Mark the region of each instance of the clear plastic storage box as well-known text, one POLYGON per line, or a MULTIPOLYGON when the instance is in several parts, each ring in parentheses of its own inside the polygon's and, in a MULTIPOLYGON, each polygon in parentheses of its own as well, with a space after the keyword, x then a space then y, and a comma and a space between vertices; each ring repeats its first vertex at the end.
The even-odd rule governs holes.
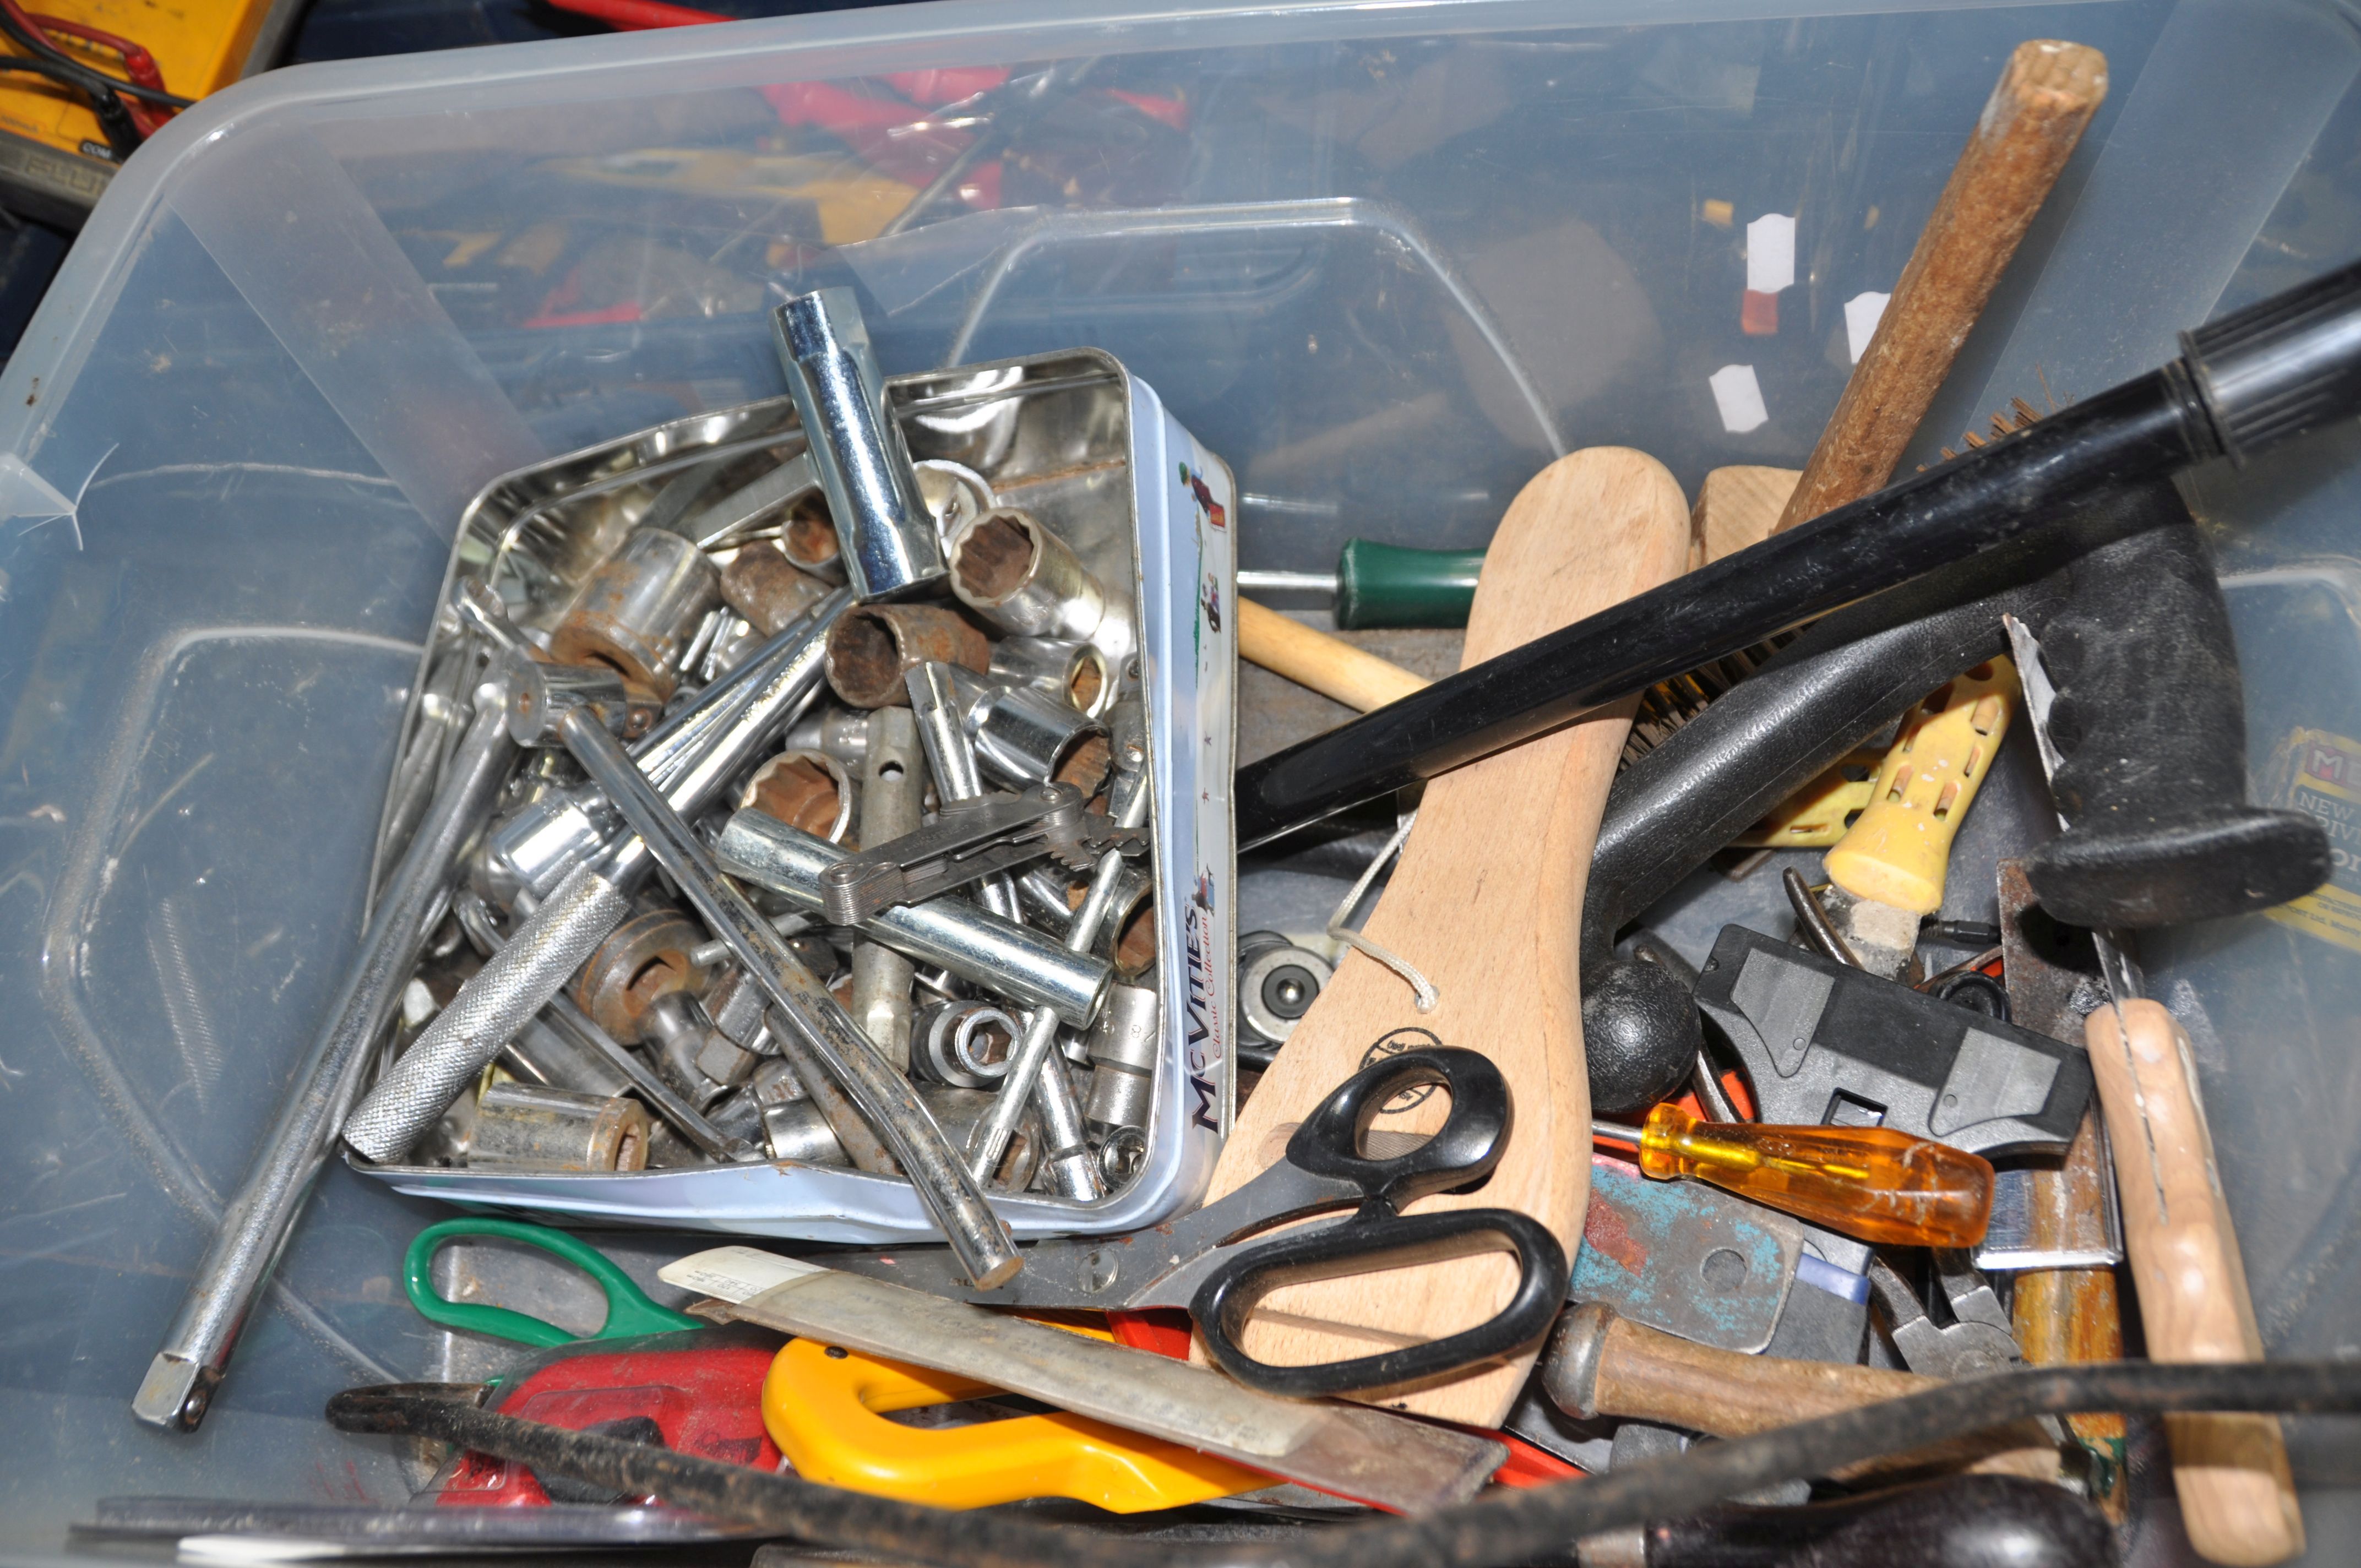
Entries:
MULTIPOLYGON (((319 1413, 338 1387, 450 1371, 446 1343, 406 1306, 396 1275, 406 1241, 444 1209, 332 1165, 202 1431, 173 1436, 135 1422, 128 1399, 358 938, 360 895, 406 692, 461 508, 492 475, 651 424, 784 391, 763 313, 785 292, 853 285, 890 372, 1086 345, 1112 351, 1237 476, 1240 565, 1327 570, 1344 537, 1467 547, 1554 454, 1603 443, 1644 447, 1690 487, 1720 464, 1800 464, 1850 369, 1849 302, 1890 289, 2008 49, 2030 36, 2091 43, 2111 60, 2111 94, 1926 423, 1917 462, 2017 397, 2062 404, 2161 361, 2180 330, 2361 254, 2361 26, 2336 0, 2115 0, 2057 6, 1727 0, 1112 5, 1072 0, 971 0, 296 70, 245 82, 174 121, 113 183, 0 382, 0 1548, 48 1555, 104 1494, 400 1502, 419 1478, 398 1445, 336 1436, 319 1413), (980 157, 903 233, 879 233, 949 155, 929 107, 1050 63, 1061 71, 1016 157, 980 157), (1742 319, 1750 225, 1793 218, 1793 282, 1742 319)), ((2190 1025, 2267 1346, 2314 1357, 2361 1349, 2361 881, 2345 836, 2336 890, 2295 913, 2185 930, 2144 944, 2154 987, 2190 1025)), ((2191 486, 2220 550, 2244 655, 2257 789, 2308 798, 2349 835, 2361 762, 2361 433, 2351 425, 2191 486)), ((2361 1532, 2361 1427, 2292 1422, 2315 1563, 2347 1561, 2361 1532)))

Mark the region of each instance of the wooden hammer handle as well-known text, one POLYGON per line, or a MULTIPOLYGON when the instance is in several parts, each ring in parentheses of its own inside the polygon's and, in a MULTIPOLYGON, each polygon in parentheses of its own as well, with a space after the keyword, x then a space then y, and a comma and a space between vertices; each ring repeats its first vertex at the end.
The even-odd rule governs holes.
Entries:
POLYGON ((1883 316, 1773 532, 1784 531, 1876 490, 1886 483, 1985 302, 2103 97, 2107 87, 2105 57, 2086 46, 2053 40, 2027 40, 2015 50, 1912 253, 1883 316))
MULTIPOLYGON (((2187 1036, 2160 1003, 2136 999, 2116 1007, 2098 1007, 2085 1020, 2085 1038, 2115 1164, 2125 1244, 2151 1358, 2160 1363, 2260 1361, 2262 1349, 2238 1245, 2222 1192, 2187 1036)), ((2302 1552, 2305 1536, 2279 1420, 2262 1413, 2167 1416, 2177 1490, 2190 1541, 2208 1560, 2247 1568, 2279 1563, 2302 1552)))
POLYGON ((1431 683, 1407 670, 1247 599, 1236 601, 1239 656, 1361 712, 1378 707, 1422 688, 1431 683))
MULTIPOLYGON (((1698 1345, 1620 1318, 1609 1324, 1599 1355, 1593 1403, 1600 1413, 1653 1420, 1727 1438, 1743 1436, 1938 1387, 1938 1378, 1866 1366, 1744 1354, 1698 1345)), ((1848 1468, 1845 1478, 1870 1472, 1963 1465, 1975 1470, 2056 1480, 2059 1467, 2057 1449, 2032 1422, 2020 1422, 1848 1468)))

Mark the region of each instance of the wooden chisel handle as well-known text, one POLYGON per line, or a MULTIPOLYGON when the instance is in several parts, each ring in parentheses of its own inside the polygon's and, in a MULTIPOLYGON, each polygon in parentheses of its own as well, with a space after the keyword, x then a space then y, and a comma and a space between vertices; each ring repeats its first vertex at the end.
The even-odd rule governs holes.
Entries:
POLYGON ((2070 42, 2036 39, 2015 49, 1911 255, 1879 323, 1774 530, 1784 531, 1884 486, 2007 264, 2106 93, 2106 62, 2100 51, 2070 42))
MULTIPOLYGON (((1746 1354, 1700 1345, 1622 1319, 1598 1303, 1586 1303, 1565 1313, 1542 1364, 1544 1389, 1560 1407, 1581 1420, 1600 1414, 1650 1420, 1722 1437, 1744 1436, 1938 1387, 1938 1378, 1866 1366, 1746 1354)), ((2059 1450, 2034 1421, 2021 1421, 1849 1467, 1839 1477, 1938 1467, 1957 1467, 2055 1481, 2059 1474, 2059 1450)))
POLYGON ((1239 656, 1358 711, 1369 711, 1422 688, 1431 683, 1409 671, 1254 602, 1242 599, 1236 602, 1239 656))
MULTIPOLYGON (((2100 1006, 2085 1021, 2085 1038, 2114 1160, 2125 1238, 2151 1359, 2167 1363, 2259 1361, 2263 1354, 2239 1249, 2219 1180, 2187 1036, 2161 1004, 2136 999, 2117 1008, 2100 1006)), ((2265 1414, 2205 1414, 2166 1417, 2183 1519, 2191 1543, 2207 1559, 2245 1568, 2280 1563, 2304 1551, 2304 1532, 2279 1420, 2265 1414)))

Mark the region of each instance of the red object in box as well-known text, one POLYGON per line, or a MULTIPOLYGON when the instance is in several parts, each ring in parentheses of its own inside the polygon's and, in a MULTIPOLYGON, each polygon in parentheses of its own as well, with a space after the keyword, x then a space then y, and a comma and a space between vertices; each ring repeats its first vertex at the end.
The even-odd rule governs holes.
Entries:
MULTIPOLYGON (((590 1342, 561 1351, 496 1392, 490 1407, 501 1413, 577 1431, 641 1417, 653 1421, 666 1447, 675 1452, 776 1472, 783 1458, 763 1426, 760 1390, 777 1349, 777 1336, 727 1329, 628 1342, 590 1342)), ((553 1501, 530 1467, 468 1451, 448 1464, 437 1479, 439 1507, 547 1507, 553 1501)))

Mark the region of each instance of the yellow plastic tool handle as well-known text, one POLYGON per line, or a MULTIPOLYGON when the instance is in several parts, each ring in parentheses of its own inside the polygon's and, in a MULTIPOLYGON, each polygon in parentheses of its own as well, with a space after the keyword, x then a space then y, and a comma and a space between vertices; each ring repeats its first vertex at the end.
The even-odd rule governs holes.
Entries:
POLYGON ((1690 1176, 1847 1235, 1888 1245, 1969 1247, 1982 1240, 1989 1223, 1993 1182, 1993 1166, 1978 1156, 1887 1128, 1708 1124, 1667 1102, 1655 1106, 1639 1132, 1640 1165, 1650 1177, 1690 1176))
POLYGON ((1921 914, 1932 914, 1941 907, 1949 854, 1958 830, 1996 754, 2016 697, 2016 673, 2006 659, 1995 659, 1939 688, 1905 716, 1895 743, 1886 756, 1871 800, 1851 828, 1824 859, 1829 881, 1860 898, 1921 914))
POLYGON ((882 1359, 799 1337, 781 1350, 765 1378, 760 1402, 765 1429, 798 1475, 813 1482, 948 1508, 978 1508, 1038 1497, 1068 1497, 1118 1513, 1165 1508, 1270 1486, 1274 1478, 1162 1440, 1133 1434, 1063 1411, 947 1428, 915 1428, 885 1420, 884 1413, 986 1397, 997 1390, 964 1377, 882 1359))
POLYGON ((1825 848, 1839 843, 1858 816, 1866 810, 1878 786, 1883 763, 1874 753, 1856 750, 1786 797, 1751 829, 1733 840, 1739 847, 1784 849, 1825 848))

